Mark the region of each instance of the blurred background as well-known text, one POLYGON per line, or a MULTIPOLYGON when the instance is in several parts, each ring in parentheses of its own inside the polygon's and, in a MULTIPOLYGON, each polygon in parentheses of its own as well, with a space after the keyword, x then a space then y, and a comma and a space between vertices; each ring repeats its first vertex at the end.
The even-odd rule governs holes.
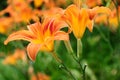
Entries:
MULTIPOLYGON (((27 25, 33 23, 38 20, 39 20, 44 16, 51 16, 57 13, 61 13, 62 9, 64 9, 71 4, 75 3, 75 0, 0 0, 0 80, 72 80, 67 72, 61 69, 61 65, 59 65, 53 57, 47 52, 39 52, 35 61, 34 62, 29 59, 26 53, 26 47, 28 44, 28 42, 23 40, 15 41, 10 42, 8 45, 4 45, 4 42, 10 34, 16 31, 24 29, 27 29, 27 25)), ((92 33, 87 29, 82 39, 83 48, 82 61, 83 65, 87 63, 86 74, 86 80, 120 80, 120 0, 80 0, 81 4, 80 3, 81 6, 86 8, 90 8, 90 9, 96 6, 105 6, 110 8, 112 12, 113 13, 109 16, 99 14, 95 19, 94 22, 94 28, 92 33)), ((57 54, 64 62, 68 67, 73 74, 77 79, 78 80, 83 80, 81 79, 80 78, 81 74, 77 64, 73 59, 69 53, 68 53, 63 41, 55 41, 55 45, 54 47, 57 54)), ((70 35, 70 40, 72 47, 75 53, 77 48, 76 39, 72 33, 70 35)))

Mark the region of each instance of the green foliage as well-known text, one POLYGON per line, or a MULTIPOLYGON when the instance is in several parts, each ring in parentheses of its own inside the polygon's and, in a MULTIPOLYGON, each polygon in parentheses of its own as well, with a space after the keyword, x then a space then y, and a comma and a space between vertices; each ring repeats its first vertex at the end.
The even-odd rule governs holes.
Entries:
MULTIPOLYGON (((83 59, 85 59, 86 60, 89 67, 91 68, 97 79, 98 80, 119 80, 120 76, 120 59, 120 47, 119 38, 118 32, 110 32, 108 28, 104 26, 100 25, 102 26, 96 26, 93 31, 93 33, 90 33, 87 29, 82 40, 83 44, 83 55, 82 53, 83 59), (111 50, 110 44, 111 45, 113 50, 111 50), (109 42, 106 41, 108 40, 109 42), (102 31, 102 35, 101 33, 102 31)), ((55 60, 52 56, 51 53, 45 52, 39 52, 39 54, 38 54, 35 62, 30 61, 30 65, 34 66, 34 69, 35 73, 40 72, 44 73, 50 76, 51 80, 71 80, 69 74, 61 68, 61 65, 57 62, 55 60)), ((22 64, 18 64, 14 66, 8 65, 4 65, 1 63, 0 64, 0 80, 25 80, 29 79, 29 77, 25 77, 29 74, 24 75, 27 71, 28 69, 27 65, 26 67, 22 64)), ((62 40, 60 43, 56 41, 55 44, 55 49, 56 53, 61 59, 68 67, 70 69, 74 76, 78 77, 82 74, 78 72, 80 71, 80 70, 77 64, 73 59, 69 53, 68 53, 64 44, 62 40), (59 43, 59 45, 57 44, 59 43)), ((6 36, 1 34, 0 36, 1 36, 0 42, 1 46, 0 51, 3 52, 8 53, 9 51, 13 52, 15 48, 21 48, 25 47, 28 43, 24 41, 15 41, 11 42, 7 45, 4 45, 3 43, 6 38, 6 36)), ((76 52, 76 40, 72 33, 70 36, 71 40, 70 40, 74 51, 76 52)), ((87 75, 87 79, 90 79, 90 77, 91 76, 87 75)), ((0 60, 0 61, 4 60, 2 59, 0 60)))
MULTIPOLYGON (((4 65, 2 62, 0 62, 0 80, 26 80, 26 76, 24 74, 22 74, 22 72, 20 70, 13 66, 10 66, 10 65, 4 65)), ((1 60, 2 61, 2 60, 1 60)))
POLYGON ((4 0, 0 2, 0 11, 6 8, 7 6, 7 0, 4 0))
MULTIPOLYGON (((95 24, 94 28, 92 33, 87 30, 86 31, 82 39, 83 49, 82 57, 81 61, 82 65, 86 65, 87 63, 86 76, 87 80, 119 80, 120 78, 120 26, 115 32, 110 30, 109 27, 102 24, 100 25, 95 24), (87 69, 91 69, 89 70, 87 70, 87 69)), ((24 49, 25 49, 28 44, 28 42, 22 40, 20 41, 13 41, 9 43, 7 44, 9 45, 4 45, 4 42, 8 36, 3 34, 0 34, 0 80, 30 80, 31 75, 29 72, 29 67, 32 66, 33 68, 33 73, 35 74, 39 73, 37 72, 43 73, 49 76, 51 80, 72 80, 71 77, 68 72, 63 69, 64 67, 53 58, 52 54, 47 52, 43 52, 39 51, 34 62, 29 59, 28 58, 28 62, 24 63, 24 61, 18 60, 16 64, 14 65, 6 64, 6 65, 1 62, 7 57, 7 55, 13 54, 14 52, 17 48, 24 49)), ((55 49, 56 54, 63 62, 71 72, 76 78, 78 80, 83 80, 79 78, 83 75, 82 74, 79 66, 68 51, 67 50, 65 46, 64 41, 55 41, 54 49, 55 49)), ((70 35, 70 41, 73 49, 75 53, 73 54, 76 55, 77 51, 77 41, 72 32, 70 35)), ((21 23, 19 24, 15 24, 16 26, 10 31, 16 31, 24 27, 19 27, 21 26, 26 26, 26 24, 25 23, 21 23)), ((0 3, 0 10, 2 10, 7 7, 7 5, 6 0, 2 0, 0 3)), ((107 2, 107 0, 102 0, 104 6, 109 6, 110 2, 111 1, 107 2)), ((66 8, 67 6, 68 5, 72 3, 72 0, 67 0, 67 4, 66 6, 62 5, 61 7, 66 8)), ((67 32, 69 28, 65 28, 61 30, 63 30, 67 32)), ((31 4, 34 9, 34 6, 33 1, 31 4)), ((7 16, 8 16, 8 14, 4 15, 7 16)))

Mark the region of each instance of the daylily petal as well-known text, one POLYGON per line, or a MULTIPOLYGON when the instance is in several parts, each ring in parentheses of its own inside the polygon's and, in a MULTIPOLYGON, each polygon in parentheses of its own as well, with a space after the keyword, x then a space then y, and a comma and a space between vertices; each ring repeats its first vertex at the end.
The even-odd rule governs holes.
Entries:
POLYGON ((111 10, 109 8, 105 7, 97 7, 99 6, 95 7, 92 9, 87 10, 89 11, 88 14, 89 12, 89 17, 90 21, 89 19, 87 26, 90 32, 92 32, 93 26, 94 22, 93 24, 93 19, 99 14, 105 14, 110 15, 111 14, 111 10))
POLYGON ((72 27, 75 21, 77 23, 79 21, 76 21, 78 16, 79 16, 79 12, 80 12, 79 8, 75 5, 71 5, 66 9, 64 14, 65 14, 64 18, 66 22, 71 26, 69 27, 72 27))
MULTIPOLYGON (((75 36, 78 38, 82 38, 83 35, 86 29, 88 23, 87 23, 89 19, 89 16, 86 9, 84 8, 82 8, 80 12, 79 18, 79 22, 77 26, 78 26, 78 28, 80 29, 76 30, 76 32, 75 36)), ((74 32, 75 32, 75 31, 74 30, 74 32)))
MULTIPOLYGON (((62 20, 61 22, 60 15, 56 16, 54 18, 54 15, 52 19, 49 17, 46 18, 43 23, 42 27, 44 27, 44 30, 42 31, 47 32, 48 32, 48 29, 50 33, 53 34, 55 33, 53 32, 56 32, 62 28, 67 26, 67 24, 63 21, 62 20)), ((47 33, 45 33, 45 34, 46 34, 47 33)))
POLYGON ((61 29, 62 28, 67 27, 69 25, 63 21, 55 21, 53 25, 54 25, 54 28, 50 30, 52 31, 56 31, 55 32, 61 29))
POLYGON ((87 9, 83 8, 79 9, 76 5, 70 5, 65 11, 65 13, 63 17, 68 24, 71 28, 71 30, 72 30, 74 35, 75 35, 76 38, 82 38, 83 35, 85 31, 86 27, 88 23, 89 17, 87 9))
POLYGON ((76 5, 70 5, 65 11, 63 18, 64 18, 64 19, 68 24, 71 28, 75 36, 79 34, 76 32, 80 32, 77 30, 79 30, 79 26, 78 28, 79 24, 80 24, 78 19, 79 19, 80 10, 79 9, 76 5))
POLYGON ((27 46, 27 52, 30 59, 34 61, 36 58, 36 56, 38 52, 40 49, 41 45, 39 44, 28 43, 30 44, 27 46))
POLYGON ((32 42, 36 44, 39 43, 37 44, 41 44, 43 41, 43 37, 44 37, 43 33, 43 29, 41 23, 40 22, 36 22, 36 23, 29 25, 27 27, 30 32, 33 33, 34 36, 36 36, 36 40, 35 38, 32 42))
POLYGON ((92 32, 94 23, 93 20, 88 20, 87 27, 88 28, 90 32, 92 32))
POLYGON ((55 33, 55 35, 54 39, 57 40, 69 40, 69 36, 68 33, 66 33, 62 31, 59 31, 55 33))
POLYGON ((35 7, 38 7, 42 4, 43 0, 34 0, 34 3, 35 7))
POLYGON ((53 24, 55 20, 54 18, 47 18, 49 17, 45 18, 42 25, 43 29, 43 33, 44 32, 50 29, 50 27, 53 27, 53 24))
POLYGON ((39 34, 37 33, 41 32, 42 27, 41 29, 41 24, 42 23, 38 22, 27 26, 28 30, 32 32, 34 34, 39 34))
POLYGON ((54 40, 49 39, 49 41, 45 41, 47 42, 41 46, 40 50, 42 51, 46 51, 50 52, 53 51, 54 47, 54 40))
POLYGON ((105 7, 98 7, 98 6, 92 9, 92 10, 97 13, 97 14, 102 13, 109 15, 111 12, 111 10, 109 8, 105 7))
MULTIPOLYGON (((52 31, 56 31, 60 30, 60 29, 68 26, 68 24, 64 21, 62 17, 64 13, 60 13, 62 14, 58 14, 52 17, 55 18, 54 25, 53 23, 54 29, 53 27, 52 31)), ((62 12, 63 12, 63 11, 62 10, 62 12)))
POLYGON ((33 34, 26 30, 20 30, 22 31, 15 32, 10 35, 7 39, 7 40, 4 41, 4 44, 6 44, 11 41, 16 40, 21 40, 19 39, 30 41, 32 41, 35 37, 33 34))
POLYGON ((89 9, 88 12, 91 20, 92 19, 96 16, 96 15, 101 13, 104 14, 110 15, 111 14, 111 10, 109 8, 105 7, 97 7, 99 6, 92 8, 94 9, 89 9))

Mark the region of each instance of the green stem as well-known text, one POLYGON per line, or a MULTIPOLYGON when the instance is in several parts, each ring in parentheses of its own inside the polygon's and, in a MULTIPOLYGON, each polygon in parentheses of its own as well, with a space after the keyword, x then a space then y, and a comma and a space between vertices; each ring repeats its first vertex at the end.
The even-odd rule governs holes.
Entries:
POLYGON ((53 57, 54 57, 56 61, 62 65, 62 69, 66 70, 73 79, 73 80, 77 80, 76 79, 71 72, 66 66, 61 59, 57 56, 55 52, 53 52, 55 51, 51 52, 53 57))
MULTIPOLYGON (((81 63, 80 63, 79 59, 74 56, 74 52, 70 43, 70 41, 64 41, 66 47, 68 51, 76 62, 77 62, 79 66, 83 76, 82 77, 83 80, 86 80, 85 76, 85 72, 86 66, 83 68, 81 63)), ((80 41, 79 40, 79 42, 80 42, 80 41)))
POLYGON ((63 63, 61 59, 59 58, 58 57, 54 51, 52 52, 51 52, 53 57, 54 57, 56 61, 60 63, 60 64, 63 63))
POLYGON ((64 41, 64 43, 66 47, 68 52, 73 56, 74 54, 73 55, 74 52, 70 43, 70 41, 64 41))
MULTIPOLYGON (((85 71, 84 74, 86 74, 90 77, 90 80, 97 80, 97 79, 94 73, 90 67, 89 66, 86 60, 84 60, 83 59, 82 64, 86 64, 85 65, 83 70, 85 71), (87 68, 86 69, 86 67, 87 67, 87 68)), ((85 79, 87 78, 85 77, 84 77, 85 79)), ((82 75, 84 76, 86 75, 82 75)))
POLYGON ((87 65, 85 65, 83 69, 83 80, 86 80, 85 70, 86 70, 87 65))
MULTIPOLYGON (((82 65, 80 61, 74 54, 74 52, 70 43, 70 41, 64 41, 65 47, 66 45, 67 50, 76 62, 79 66, 80 70, 80 71, 82 74, 82 80, 86 80, 86 74, 88 74, 90 76, 91 80, 97 80, 92 70, 87 66, 85 64, 85 66, 82 67, 82 65), (87 71, 86 68, 86 67, 87 67, 87 71)), ((87 64, 84 60, 83 63, 87 64)))
POLYGON ((79 65, 81 70, 83 70, 82 66, 79 60, 79 58, 78 60, 76 56, 75 58, 74 52, 70 43, 70 41, 64 41, 66 47, 68 52, 70 53, 73 58, 79 65))
POLYGON ((109 7, 110 3, 111 5, 111 0, 108 0, 106 6, 107 7, 109 7))
POLYGON ((79 57, 77 58, 82 57, 82 44, 81 39, 77 39, 77 57, 79 57))
POLYGON ((64 41, 64 43, 67 49, 68 53, 70 53, 70 54, 73 58, 80 66, 80 67, 82 71, 82 66, 77 58, 74 54, 74 52, 70 43, 70 41, 64 41))
POLYGON ((70 75, 73 79, 73 80, 77 80, 76 79, 71 72, 65 65, 66 64, 62 63, 63 67, 70 75))
POLYGON ((58 41, 55 41, 56 46, 55 44, 55 48, 57 51, 60 45, 61 41, 57 40, 58 41))

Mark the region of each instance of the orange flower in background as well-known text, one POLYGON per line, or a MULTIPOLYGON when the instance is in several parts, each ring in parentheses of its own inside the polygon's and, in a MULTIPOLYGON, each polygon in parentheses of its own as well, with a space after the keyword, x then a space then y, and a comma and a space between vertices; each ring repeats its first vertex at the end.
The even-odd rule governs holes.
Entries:
POLYGON ((21 11, 18 15, 19 17, 19 19, 16 18, 16 20, 26 22, 28 22, 28 24, 31 19, 35 21, 39 21, 39 20, 38 16, 37 16, 35 11, 29 8, 25 8, 22 10, 21 11))
POLYGON ((37 22, 26 27, 28 27, 28 30, 23 30, 16 32, 12 33, 7 39, 4 43, 5 44, 6 44, 11 41, 16 40, 20 40, 20 39, 29 41, 30 43, 27 47, 28 56, 29 56, 31 60, 35 60, 37 53, 39 50, 46 51, 53 51, 54 41, 55 40, 68 40, 69 38, 68 34, 62 31, 59 30, 65 26, 67 25, 62 21, 60 21, 55 18, 45 18, 45 19, 42 24, 39 22, 37 22))
POLYGON ((29 65, 28 72, 30 76, 30 80, 50 80, 50 76, 47 75, 40 72, 37 72, 37 74, 34 73, 34 69, 31 65, 30 67, 29 65))
POLYGON ((24 50, 16 49, 14 53, 14 54, 9 55, 3 60, 3 64, 10 64, 15 65, 18 60, 23 60, 23 62, 27 62, 27 58, 26 54, 24 50))
POLYGON ((9 16, 14 16, 16 12, 16 14, 20 13, 23 9, 29 8, 27 9, 31 8, 28 3, 27 0, 8 0, 8 4, 7 8, 3 9, 5 10, 0 11, 0 14, 3 15, 5 13, 9 13, 11 15, 9 16))
POLYGON ((42 10, 38 10, 36 9, 35 8, 34 13, 40 17, 50 17, 51 16, 52 17, 58 15, 63 15, 64 13, 64 9, 57 7, 50 7, 52 8, 42 10))
POLYGON ((118 21, 117 16, 113 17, 110 17, 109 20, 111 30, 115 31, 116 29, 117 31, 118 25, 118 21))
POLYGON ((45 17, 50 17, 51 16, 52 17, 58 15, 56 16, 60 16, 64 14, 64 10, 62 8, 54 7, 53 8, 46 10, 42 11, 42 15, 45 17))
POLYGON ((11 0, 7 3, 9 3, 8 7, 0 12, 0 15, 4 15, 5 13, 9 13, 10 17, 13 18, 14 22, 16 23, 20 22, 24 22, 29 23, 29 22, 31 19, 35 21, 38 21, 39 20, 37 14, 36 15, 36 10, 33 10, 30 6, 28 1, 24 0, 12 0, 11 2, 11 0))
POLYGON ((9 7, 10 5, 12 7, 14 11, 18 12, 22 10, 20 9, 24 9, 25 7, 29 7, 29 5, 27 1, 25 0, 8 0, 9 7))
POLYGON ((8 30, 9 32, 9 29, 13 26, 11 26, 13 22, 13 19, 11 17, 8 17, 4 18, 0 18, 0 33, 5 34, 8 30))
POLYGON ((63 19, 69 24, 70 28, 73 32, 73 33, 75 36, 75 37, 79 39, 82 38, 83 35, 85 31, 86 27, 88 27, 88 28, 92 33, 93 25, 93 21, 97 14, 102 13, 110 14, 110 9, 105 7, 96 7, 92 9, 80 8, 80 9, 75 5, 71 5, 65 10, 64 14, 63 19))
POLYGON ((104 23, 107 24, 107 18, 108 20, 107 15, 99 15, 99 16, 95 18, 95 23, 100 24, 100 23, 104 23))
POLYGON ((43 2, 47 3, 51 0, 34 0, 34 4, 36 8, 37 7, 41 6, 43 2))
POLYGON ((32 74, 34 75, 32 75, 30 80, 50 80, 50 77, 46 75, 41 73, 37 73, 37 75, 32 74))
POLYGON ((114 7, 111 5, 114 3, 111 3, 110 8, 113 8, 111 16, 110 15, 108 20, 110 25, 110 29, 113 31, 116 31, 118 28, 119 24, 118 17, 120 20, 120 4, 119 6, 120 1, 118 1, 118 14, 117 16, 117 11, 114 5, 114 7))
POLYGON ((35 7, 39 7, 43 2, 43 0, 34 0, 34 3, 35 7))
POLYGON ((102 4, 102 0, 86 0, 85 2, 88 7, 91 8, 102 4))
MULTIPOLYGON (((117 30, 118 26, 118 18, 117 13, 115 7, 112 11, 110 16, 105 15, 101 15, 96 18, 95 21, 97 24, 103 23, 103 24, 107 25, 109 21, 109 28, 113 31, 117 30)), ((120 7, 118 7, 118 12, 120 12, 120 7)), ((119 16, 120 18, 120 13, 118 14, 119 16)))
POLYGON ((66 4, 66 0, 33 0, 34 2, 34 6, 37 8, 41 6, 43 3, 44 5, 44 7, 47 8, 51 8, 61 6, 65 6, 66 4))

